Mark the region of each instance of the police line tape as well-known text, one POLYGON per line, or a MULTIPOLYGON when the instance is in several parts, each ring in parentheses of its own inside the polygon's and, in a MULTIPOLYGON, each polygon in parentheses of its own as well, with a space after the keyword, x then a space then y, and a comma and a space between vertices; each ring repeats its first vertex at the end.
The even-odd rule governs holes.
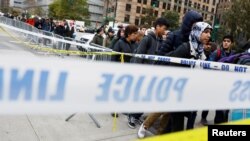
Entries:
MULTIPOLYGON (((169 57, 156 55, 138 54, 124 53, 113 51, 112 50, 107 48, 106 50, 103 48, 97 47, 93 47, 93 48, 104 52, 90 52, 74 51, 70 51, 55 49, 39 47, 35 46, 37 47, 33 47, 44 51, 49 51, 53 53, 69 54, 76 55, 122 55, 126 55, 138 58, 152 60, 157 61, 161 61, 171 63, 175 63, 180 64, 189 65, 194 68, 210 69, 226 71, 235 72, 245 72, 249 73, 250 71, 250 67, 248 66, 232 64, 215 62, 198 60, 186 59, 173 57, 169 57)), ((32 33, 38 36, 40 36, 41 35, 51 39, 58 39, 58 38, 51 37, 44 35, 35 33, 28 31, 22 30, 22 29, 14 28, 15 31, 17 29, 21 32, 28 33, 26 34, 32 33)), ((75 44, 78 44, 79 46, 79 43, 74 42, 70 41, 65 41, 68 43, 77 45, 75 44)), ((12 29, 12 26, 8 27, 8 25, 2 24, 5 26, 12 29)), ((59 39, 60 40, 64 41, 66 40, 59 39)), ((82 44, 80 44, 80 45, 82 46, 82 44)), ((92 48, 92 46, 89 47, 92 48)), ((1 22, 0 24, 1 26, 1 22)))
POLYGON ((190 65, 190 67, 194 68, 198 68, 209 69, 226 71, 235 72, 250 72, 250 67, 245 65, 240 65, 225 63, 215 62, 199 60, 187 59, 172 57, 163 56, 155 55, 137 54, 126 54, 125 52, 125 55, 129 55, 138 58, 145 59, 157 61, 161 61, 169 63, 174 63, 186 65, 190 65))
POLYGON ((175 111, 188 111, 210 109, 228 109, 249 108, 250 96, 250 75, 243 73, 236 73, 183 68, 142 65, 113 63, 111 62, 100 62, 78 61, 63 59, 56 57, 35 57, 21 56, 17 54, 1 54, 0 59, 0 76, 0 114, 21 114, 25 113, 36 114, 46 114, 84 112, 99 113, 122 112, 152 112, 175 111))

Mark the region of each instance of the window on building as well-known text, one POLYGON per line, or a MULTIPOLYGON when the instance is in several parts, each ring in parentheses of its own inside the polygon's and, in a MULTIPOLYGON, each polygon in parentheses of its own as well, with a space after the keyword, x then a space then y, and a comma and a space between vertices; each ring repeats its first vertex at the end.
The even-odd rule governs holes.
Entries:
POLYGON ((177 11, 177 7, 178 6, 174 5, 174 9, 172 10, 177 11))
POLYGON ((214 8, 212 8, 211 12, 214 13, 214 8))
POLYGON ((178 7, 178 11, 180 14, 181 11, 181 7, 179 5, 178 7))
POLYGON ((165 12, 162 12, 161 16, 164 16, 165 14, 165 12))
POLYGON ((206 11, 208 11, 208 6, 206 6, 206 11))
POLYGON ((154 7, 159 7, 159 0, 151 0, 151 6, 154 7))
POLYGON ((188 4, 188 0, 185 0, 184 5, 187 6, 188 4))
POLYGON ((147 4, 147 0, 143 0, 143 4, 147 5, 145 4, 147 4))
POLYGON ((213 16, 211 16, 210 19, 210 21, 213 21, 213 16))
POLYGON ((205 21, 207 18, 207 14, 205 14, 204 17, 205 21))
POLYGON ((154 11, 154 16, 158 17, 158 11, 156 11, 158 10, 154 11))
POLYGON ((136 11, 136 13, 140 13, 141 11, 141 7, 139 6, 137 6, 136 11))
POLYGON ((131 4, 126 4, 126 11, 131 11, 131 4))
POLYGON ((194 7, 196 10, 197 7, 197 3, 195 1, 194 3, 194 7))
POLYGON ((184 8, 183 13, 184 14, 188 11, 186 10, 188 9, 184 8))
POLYGON ((175 4, 179 3, 178 2, 178 0, 175 0, 175 4))
POLYGON ((144 8, 142 8, 142 14, 146 14, 146 9, 144 8))
POLYGON ((139 26, 139 18, 137 16, 135 20, 135 25, 139 26))
POLYGON ((210 0, 207 0, 208 5, 210 2, 210 0))
POLYGON ((213 0, 213 5, 217 4, 216 3, 216 0, 213 0))
POLYGON ((198 5, 197 9, 200 9, 200 5, 201 6, 199 2, 198 5))
POLYGON ((202 11, 205 11, 205 5, 202 6, 202 11))
POLYGON ((162 9, 166 9, 166 2, 163 2, 163 4, 162 9))
POLYGON ((126 14, 124 18, 124 22, 129 23, 130 19, 130 15, 128 15, 126 14))
POLYGON ((137 0, 137 3, 141 3, 142 1, 141 0, 137 0))
POLYGON ((206 0, 203 0, 204 3, 206 3, 206 0))
POLYGON ((140 25, 144 25, 145 21, 146 20, 141 19, 141 21, 140 25))
POLYGON ((204 13, 202 13, 202 17, 204 17, 204 13))
POLYGON ((171 8, 171 4, 168 3, 167 8, 167 10, 170 10, 171 8))
POLYGON ((189 1, 189 5, 187 6, 191 7, 192 5, 192 1, 189 1))

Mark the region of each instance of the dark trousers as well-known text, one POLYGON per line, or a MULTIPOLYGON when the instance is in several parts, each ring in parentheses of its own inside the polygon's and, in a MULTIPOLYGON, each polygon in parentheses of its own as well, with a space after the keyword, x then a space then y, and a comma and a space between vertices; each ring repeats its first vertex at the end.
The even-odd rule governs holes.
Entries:
POLYGON ((187 113, 187 118, 188 118, 187 122, 187 126, 186 129, 193 129, 194 127, 195 121, 197 114, 197 112, 195 111, 193 112, 191 112, 187 113))
POLYGON ((184 117, 186 116, 188 118, 187 123, 186 129, 193 129, 194 127, 195 121, 197 114, 196 110, 191 112, 178 112, 170 113, 170 118, 166 129, 165 130, 166 133, 179 131, 183 131, 184 129, 184 117))
POLYGON ((216 110, 214 121, 214 124, 218 124, 226 122, 228 122, 228 118, 229 110, 216 110))
POLYGON ((201 119, 206 119, 208 114, 208 111, 202 111, 201 117, 203 118, 201 119))
POLYGON ((135 119, 139 119, 143 114, 144 113, 131 113, 127 115, 130 117, 134 117, 135 119))

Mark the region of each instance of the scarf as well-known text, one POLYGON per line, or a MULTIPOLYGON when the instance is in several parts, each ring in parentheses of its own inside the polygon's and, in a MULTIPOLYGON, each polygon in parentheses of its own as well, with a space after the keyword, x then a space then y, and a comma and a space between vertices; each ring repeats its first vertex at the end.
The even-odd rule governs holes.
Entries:
POLYGON ((196 57, 194 58, 201 58, 201 54, 202 54, 204 50, 203 45, 200 40, 200 35, 201 37, 202 32, 204 32, 204 30, 208 28, 211 29, 213 28, 207 23, 203 22, 198 22, 193 25, 192 30, 189 36, 189 40, 191 44, 192 49, 193 47, 194 52, 190 52, 196 57))

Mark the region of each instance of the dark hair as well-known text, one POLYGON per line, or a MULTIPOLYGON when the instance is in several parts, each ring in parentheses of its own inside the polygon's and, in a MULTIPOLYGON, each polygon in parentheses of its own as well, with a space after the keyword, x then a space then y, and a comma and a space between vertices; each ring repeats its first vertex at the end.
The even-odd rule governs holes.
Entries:
POLYGON ((121 34, 120 36, 121 32, 124 32, 124 29, 122 28, 120 28, 117 33, 117 35, 116 35, 119 40, 121 38, 121 34))
POLYGON ((108 30, 108 32, 115 33, 115 31, 110 27, 108 30))
POLYGON ((145 28, 147 29, 147 26, 144 24, 140 26, 140 29, 145 28))
POLYGON ((154 23, 154 25, 155 29, 157 25, 161 26, 166 25, 164 26, 168 27, 171 25, 169 23, 165 18, 161 17, 162 18, 158 18, 154 23))
POLYGON ((226 35, 223 37, 223 41, 225 39, 230 39, 232 43, 233 42, 234 42, 233 36, 231 35, 226 35))
POLYGON ((96 32, 97 32, 98 35, 103 29, 102 27, 100 28, 98 28, 96 32))
POLYGON ((130 25, 126 26, 124 34, 125 34, 125 38, 129 37, 127 36, 129 35, 138 31, 138 30, 137 26, 133 25, 130 25))

